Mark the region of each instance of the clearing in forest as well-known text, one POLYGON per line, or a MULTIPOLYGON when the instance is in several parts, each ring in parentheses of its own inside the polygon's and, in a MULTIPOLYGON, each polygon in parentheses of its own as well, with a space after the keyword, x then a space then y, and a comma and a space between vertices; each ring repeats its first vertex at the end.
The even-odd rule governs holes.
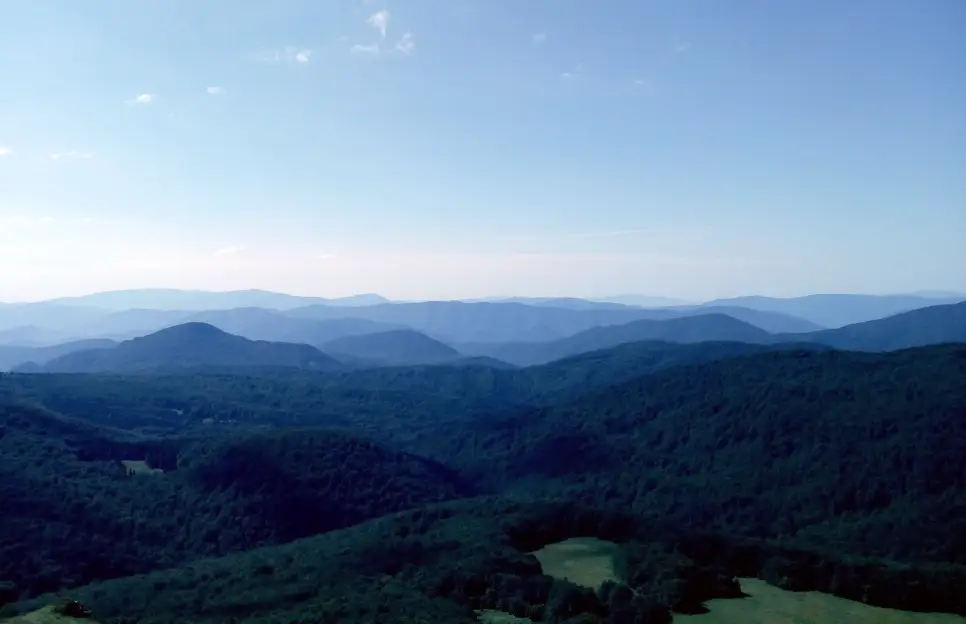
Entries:
POLYGON ((508 613, 500 611, 488 610, 476 610, 480 621, 484 624, 532 624, 531 618, 519 618, 508 613))
POLYGON ((793 592, 774 587, 759 579, 741 578, 741 588, 749 597, 734 599, 715 599, 707 602, 710 613, 697 615, 674 615, 674 623, 705 624, 966 624, 966 618, 953 614, 909 612, 877 607, 818 592, 793 592))
POLYGON ((122 460, 121 463, 125 468, 129 474, 159 474, 163 473, 163 470, 158 468, 153 468, 148 465, 146 461, 138 460, 122 460))
POLYGON ((6 620, 2 620, 4 624, 98 624, 93 619, 87 618, 79 619, 66 616, 57 612, 55 606, 49 606, 29 613, 6 620))
POLYGON ((595 538, 574 538, 548 545, 533 553, 540 562, 544 574, 556 578, 568 580, 573 583, 596 590, 606 581, 619 581, 615 566, 615 559, 619 552, 619 547, 616 543, 595 538))

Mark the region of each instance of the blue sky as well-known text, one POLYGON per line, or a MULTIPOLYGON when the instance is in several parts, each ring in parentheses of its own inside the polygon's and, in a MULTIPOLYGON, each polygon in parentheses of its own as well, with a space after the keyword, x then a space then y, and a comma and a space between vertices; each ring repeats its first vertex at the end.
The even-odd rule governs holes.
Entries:
POLYGON ((608 0, 271 0, 4 0, 0 27, 0 300, 23 300, 127 287, 262 288, 327 296, 375 291, 396 298, 441 298, 495 295, 601 295, 634 292, 696 299, 752 293, 785 296, 817 292, 889 292, 966 287, 966 3, 947 0, 608 0))

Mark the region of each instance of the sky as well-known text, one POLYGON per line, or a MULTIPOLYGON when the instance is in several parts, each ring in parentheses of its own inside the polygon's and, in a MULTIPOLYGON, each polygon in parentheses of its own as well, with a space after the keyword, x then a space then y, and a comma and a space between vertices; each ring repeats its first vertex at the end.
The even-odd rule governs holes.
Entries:
POLYGON ((886 293, 966 288, 966 2, 943 0, 321 0, 0 0, 0 301, 22 301, 124 288, 266 289, 321 297, 373 292, 400 299, 526 295, 591 297, 630 293, 701 299, 749 294, 792 296, 820 292, 886 293))

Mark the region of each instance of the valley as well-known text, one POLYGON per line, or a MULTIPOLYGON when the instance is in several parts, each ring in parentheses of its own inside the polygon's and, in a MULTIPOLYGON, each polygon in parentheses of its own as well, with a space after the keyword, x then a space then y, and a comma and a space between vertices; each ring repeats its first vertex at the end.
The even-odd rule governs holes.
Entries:
MULTIPOLYGON (((966 580, 966 486, 958 457, 966 442, 966 353, 964 304, 934 306, 834 331, 854 342, 772 333, 721 313, 597 326, 554 341, 495 346, 501 356, 474 356, 416 330, 353 325, 357 333, 313 345, 253 340, 195 320, 127 341, 69 353, 0 377, 0 495, 8 512, 0 520, 0 614, 35 619, 57 596, 80 600, 98 621, 199 622, 347 621, 554 622, 782 621, 786 618, 908 618, 928 624, 966 615, 962 585, 966 580)), ((262 317, 277 322, 279 310, 262 317)))

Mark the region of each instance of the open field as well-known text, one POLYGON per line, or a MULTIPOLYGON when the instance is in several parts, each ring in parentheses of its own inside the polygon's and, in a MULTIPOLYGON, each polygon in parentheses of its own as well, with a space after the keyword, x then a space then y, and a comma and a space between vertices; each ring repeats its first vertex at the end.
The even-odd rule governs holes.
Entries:
POLYGON ((595 538, 574 538, 548 545, 533 553, 540 562, 544 573, 550 576, 568 580, 576 584, 596 590, 607 580, 619 581, 614 562, 619 549, 615 543, 595 538))
POLYGON ((2 620, 4 624, 98 624, 93 619, 78 619, 65 616, 55 612, 53 607, 50 606, 13 618, 6 620, 2 620))
POLYGON ((122 460, 121 463, 130 474, 162 474, 164 470, 157 468, 151 468, 145 461, 137 460, 122 460))
POLYGON ((519 618, 510 614, 501 611, 485 610, 478 610, 477 613, 482 624, 532 624, 531 618, 519 618))
POLYGON ((906 612, 871 606, 830 595, 817 592, 791 592, 769 585, 760 579, 743 578, 739 580, 743 590, 749 597, 739 599, 718 599, 707 602, 710 613, 698 615, 674 615, 674 621, 678 623, 701 624, 966 624, 966 618, 952 614, 906 612))

